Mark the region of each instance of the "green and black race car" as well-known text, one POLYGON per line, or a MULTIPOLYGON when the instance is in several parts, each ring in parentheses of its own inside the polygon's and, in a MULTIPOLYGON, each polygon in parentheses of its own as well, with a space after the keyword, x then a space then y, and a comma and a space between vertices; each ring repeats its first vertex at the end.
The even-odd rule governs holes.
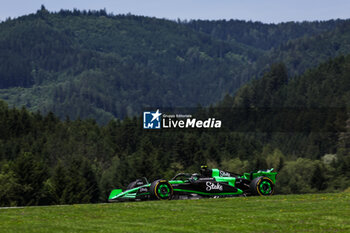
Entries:
POLYGON ((113 189, 109 197, 109 202, 129 200, 158 200, 181 199, 195 199, 207 197, 213 197, 211 198, 255 195, 267 196, 273 194, 275 190, 276 172, 272 172, 273 169, 262 171, 258 171, 247 173, 241 175, 216 169, 208 169, 207 166, 202 166, 200 174, 196 173, 192 174, 182 173, 176 175, 175 177, 168 181, 163 179, 156 180, 151 183, 150 184, 146 178, 139 179, 129 184, 126 190, 118 189, 113 189))

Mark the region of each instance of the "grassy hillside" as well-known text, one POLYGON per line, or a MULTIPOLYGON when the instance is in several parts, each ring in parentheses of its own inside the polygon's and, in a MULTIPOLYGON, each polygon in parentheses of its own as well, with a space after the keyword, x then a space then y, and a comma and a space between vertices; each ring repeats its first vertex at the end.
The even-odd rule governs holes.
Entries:
POLYGON ((53 206, 47 207, 30 207, 14 209, 0 209, 1 230, 5 232, 337 232, 335 231, 346 232, 350 231, 350 193, 345 193, 332 194, 280 195, 265 198, 259 197, 216 199, 188 200, 172 201, 158 201, 88 205, 53 206))

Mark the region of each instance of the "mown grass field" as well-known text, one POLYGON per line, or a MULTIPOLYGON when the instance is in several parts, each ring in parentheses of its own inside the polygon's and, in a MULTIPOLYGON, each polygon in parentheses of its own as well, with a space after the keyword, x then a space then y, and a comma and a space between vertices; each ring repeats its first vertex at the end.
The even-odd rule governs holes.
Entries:
POLYGON ((336 194, 277 195, 270 197, 248 197, 213 199, 166 201, 131 202, 107 204, 96 204, 18 208, 12 209, 0 209, 0 232, 350 232, 350 193, 338 193, 336 194))

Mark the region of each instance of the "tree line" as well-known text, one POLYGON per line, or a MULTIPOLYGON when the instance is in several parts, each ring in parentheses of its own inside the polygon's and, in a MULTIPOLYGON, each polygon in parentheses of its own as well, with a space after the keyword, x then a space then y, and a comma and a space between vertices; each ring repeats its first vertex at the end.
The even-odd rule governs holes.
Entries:
POLYGON ((253 81, 243 87, 233 96, 227 96, 216 105, 206 108, 198 106, 192 114, 201 117, 214 117, 222 120, 225 126, 222 130, 143 130, 142 125, 142 116, 127 117, 122 120, 112 120, 107 124, 102 126, 92 119, 61 120, 52 113, 29 112, 26 108, 19 109, 11 108, 4 102, 0 102, 0 206, 94 203, 106 201, 111 190, 117 187, 124 188, 134 179, 145 176, 151 180, 162 178, 169 179, 179 172, 196 172, 202 164, 238 173, 274 167, 278 172, 277 185, 277 193, 298 193, 342 191, 350 186, 350 118, 347 112, 349 108, 349 71, 350 57, 341 56, 301 75, 291 79, 284 64, 275 64, 261 79, 253 81), (254 121, 255 130, 251 130, 252 119, 250 114, 255 114, 254 110, 267 107, 281 109, 298 106, 309 107, 343 107, 345 114, 326 114, 324 118, 318 118, 314 115, 301 112, 289 115, 283 111, 265 115, 254 121), (294 121, 298 130, 282 131, 284 123, 294 121), (246 117, 240 119, 237 115, 237 109, 248 109, 246 117), (236 120, 241 123, 235 125, 236 120))

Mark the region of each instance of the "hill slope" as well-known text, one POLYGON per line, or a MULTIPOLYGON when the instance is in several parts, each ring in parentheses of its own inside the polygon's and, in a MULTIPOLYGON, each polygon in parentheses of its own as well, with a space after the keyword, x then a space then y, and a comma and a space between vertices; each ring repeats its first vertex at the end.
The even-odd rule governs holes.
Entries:
POLYGON ((341 27, 350 23, 341 20, 309 23, 290 23, 274 25, 237 21, 222 22, 218 21, 208 22, 204 21, 176 22, 160 19, 129 15, 112 16, 103 11, 61 11, 57 13, 50 13, 43 7, 37 13, 0 23, 0 97, 12 105, 19 106, 23 105, 34 111, 39 110, 45 113, 52 111, 62 118, 67 115, 71 118, 94 118, 100 123, 105 123, 115 117, 123 118, 127 115, 139 114, 142 108, 155 106, 178 107, 185 106, 208 105, 222 99, 225 93, 233 93, 243 84, 250 80, 253 75, 257 76, 270 64, 280 60, 286 62, 291 73, 299 73, 307 67, 311 67, 337 54, 350 52, 347 27, 341 27), (289 66, 294 60, 311 52, 300 49, 297 57, 293 59, 294 49, 306 43, 318 48, 299 66, 289 66), (323 53, 326 47, 329 52, 323 53), (322 40, 316 39, 321 35, 322 40))
POLYGON ((243 132, 265 132, 276 133, 275 137, 271 137, 264 143, 272 143, 286 153, 291 154, 303 155, 310 158, 319 158, 328 153, 336 153, 339 144, 338 140, 341 132, 348 132, 350 126, 346 122, 349 118, 348 114, 350 95, 350 56, 340 56, 304 73, 292 79, 288 77, 287 70, 283 64, 274 65, 269 72, 265 73, 261 79, 254 80, 240 88, 233 97, 228 96, 215 107, 225 110, 219 112, 217 118, 225 119, 228 123, 231 130, 243 132), (240 116, 241 112, 236 109, 245 109, 248 113, 249 109, 251 114, 240 116))
POLYGON ((124 16, 109 17, 104 11, 92 13, 62 11, 56 14, 52 14, 43 9, 36 14, 5 22, 0 25, 1 30, 0 50, 1 48, 0 87, 4 90, 1 96, 11 104, 19 105, 24 104, 33 109, 39 109, 45 112, 52 110, 63 118, 67 114, 73 118, 82 117, 93 117, 105 122, 104 117, 135 115, 142 107, 153 106, 193 106, 198 103, 207 104, 221 98, 227 89, 225 84, 229 82, 238 87, 242 81, 234 77, 245 63, 252 62, 258 50, 236 43, 228 43, 216 40, 207 35, 196 32, 184 25, 170 21, 144 17, 124 16))

